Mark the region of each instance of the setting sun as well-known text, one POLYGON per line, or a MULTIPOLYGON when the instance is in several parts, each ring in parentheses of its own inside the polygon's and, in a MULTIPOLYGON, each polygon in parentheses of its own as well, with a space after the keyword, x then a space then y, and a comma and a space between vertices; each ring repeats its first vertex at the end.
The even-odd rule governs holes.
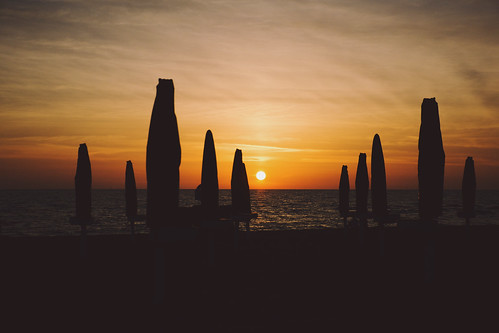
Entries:
POLYGON ((263 171, 258 171, 256 174, 256 178, 259 180, 264 180, 266 177, 266 173, 263 171))

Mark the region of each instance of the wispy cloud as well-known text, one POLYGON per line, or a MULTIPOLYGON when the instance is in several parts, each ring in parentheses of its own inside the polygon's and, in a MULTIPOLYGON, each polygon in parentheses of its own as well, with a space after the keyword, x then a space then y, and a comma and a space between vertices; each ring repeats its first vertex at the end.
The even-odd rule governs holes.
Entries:
POLYGON ((304 151, 311 152, 319 152, 322 150, 312 149, 304 149, 292 148, 272 146, 259 145, 243 144, 232 143, 228 144, 229 143, 225 143, 217 145, 222 148, 230 148, 232 149, 234 147, 245 150, 246 149, 251 150, 255 150, 269 152, 282 152, 289 153, 306 152, 304 151))

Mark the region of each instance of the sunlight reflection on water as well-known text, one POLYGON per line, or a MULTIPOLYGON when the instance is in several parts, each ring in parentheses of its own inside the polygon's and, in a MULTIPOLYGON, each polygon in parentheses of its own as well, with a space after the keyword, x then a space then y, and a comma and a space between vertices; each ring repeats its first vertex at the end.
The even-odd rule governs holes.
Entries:
MULTIPOLYGON (((251 230, 280 230, 303 229, 343 228, 343 222, 338 212, 338 190, 251 190, 252 210, 258 214, 258 218, 252 223, 251 230)), ((2 235, 78 235, 81 228, 69 224, 69 217, 74 214, 74 190, 0 190, 0 219, 2 223, 2 235)), ((89 232, 96 234, 129 234, 129 226, 124 211, 124 190, 94 190, 92 198, 92 211, 97 223, 89 227, 89 232)), ((393 190, 388 192, 388 202, 391 210, 400 214, 402 220, 417 221, 418 215, 417 190, 393 190)), ((477 218, 472 219, 472 224, 498 224, 499 208, 499 191, 477 191, 477 218)), ((443 211, 438 223, 447 224, 464 224, 456 215, 461 206, 461 191, 445 191, 443 211)), ((194 198, 194 190, 180 190, 180 206, 188 206, 199 204, 194 198)), ((145 215, 146 205, 146 190, 138 190, 138 206, 139 214, 145 215)), ((220 204, 231 204, 230 190, 220 190, 220 204)), ((142 222, 137 224, 136 231, 140 233, 149 233, 148 227, 142 222)), ((351 207, 355 202, 355 190, 350 192, 351 207)), ((370 221, 370 226, 375 225, 370 221)))

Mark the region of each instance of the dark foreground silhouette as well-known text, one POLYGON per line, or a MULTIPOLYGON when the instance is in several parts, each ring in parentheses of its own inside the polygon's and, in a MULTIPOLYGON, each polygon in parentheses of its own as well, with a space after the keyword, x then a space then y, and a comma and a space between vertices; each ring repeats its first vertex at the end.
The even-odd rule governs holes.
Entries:
POLYGON ((366 230, 363 248, 358 247, 357 233, 340 230, 263 232, 249 233, 247 240, 242 232, 238 251, 234 250, 232 235, 217 235, 215 246, 215 261, 212 267, 207 259, 208 246, 198 239, 168 244, 166 249, 169 266, 165 304, 156 307, 152 304, 154 269, 154 248, 148 235, 136 235, 136 245, 132 246, 129 236, 92 236, 89 240, 87 261, 79 260, 77 237, 1 238, 0 255, 2 264, 1 285, 2 327, 34 328, 38 330, 54 328, 69 331, 151 331, 153 327, 174 330, 180 327, 207 330, 215 328, 233 331, 257 331, 263 328, 313 330, 320 326, 332 330, 346 327, 381 328, 449 329, 462 326, 479 330, 480 325, 496 325, 496 308, 499 274, 496 263, 499 252, 499 228, 473 226, 468 236, 464 227, 438 226, 436 230, 435 281, 430 284, 424 283, 424 255, 421 230, 417 228, 385 228, 385 255, 381 259, 378 254, 378 237, 376 227, 366 230))

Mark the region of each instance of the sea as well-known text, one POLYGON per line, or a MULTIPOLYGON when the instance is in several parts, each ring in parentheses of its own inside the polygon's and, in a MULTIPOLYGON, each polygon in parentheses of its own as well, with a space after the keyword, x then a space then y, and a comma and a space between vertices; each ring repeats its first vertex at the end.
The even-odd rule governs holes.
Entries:
MULTIPOLYGON (((339 191, 335 190, 251 190, 251 199, 252 211, 259 215, 250 225, 250 231, 290 230, 343 228, 343 221, 338 212, 339 191)), ((11 236, 43 236, 80 235, 80 227, 69 222, 75 211, 75 197, 74 190, 0 190, 0 212, 1 234, 11 236)), ((125 215, 125 197, 124 190, 92 190, 92 213, 95 223, 88 227, 88 234, 130 234, 130 226, 125 215)), ((418 190, 388 190, 388 200, 390 212, 400 215, 400 221, 418 222, 418 190)), ((478 190, 476 198, 476 217, 471 219, 471 225, 499 225, 499 190, 478 190)), ((444 193, 443 212, 437 223, 453 225, 465 224, 464 219, 457 216, 462 204, 461 190, 446 190, 444 193)), ((180 206, 188 207, 199 204, 194 197, 194 190, 182 189, 180 193, 180 206)), ((138 190, 138 214, 145 215, 146 210, 146 190, 138 190)), ((220 190, 220 204, 231 204, 230 190, 220 190)), ((136 233, 150 233, 144 222, 136 222, 136 233)), ((355 205, 355 190, 350 190, 350 205, 355 205)), ((376 224, 372 221, 368 221, 370 227, 376 224)))

